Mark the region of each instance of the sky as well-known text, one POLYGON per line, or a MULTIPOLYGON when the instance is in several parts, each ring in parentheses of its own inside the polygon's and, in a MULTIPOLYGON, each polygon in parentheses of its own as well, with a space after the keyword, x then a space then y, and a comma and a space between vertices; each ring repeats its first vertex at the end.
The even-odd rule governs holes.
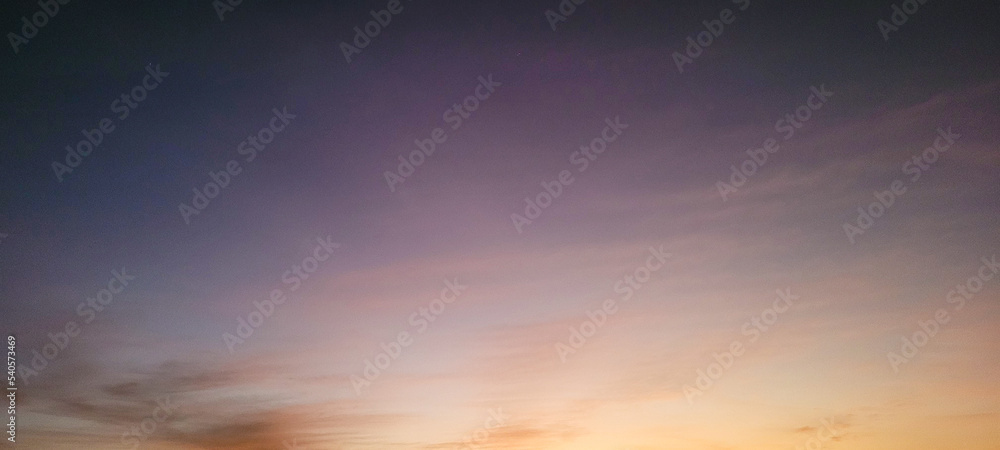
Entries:
POLYGON ((16 375, 8 380, 5 446, 32 449, 846 449, 999 449, 1000 417, 1000 183, 1000 10, 995 2, 843 2, 823 5, 762 0, 454 2, 439 1, 297 2, 43 2, 4 4, 0 138, 0 320, 16 375))

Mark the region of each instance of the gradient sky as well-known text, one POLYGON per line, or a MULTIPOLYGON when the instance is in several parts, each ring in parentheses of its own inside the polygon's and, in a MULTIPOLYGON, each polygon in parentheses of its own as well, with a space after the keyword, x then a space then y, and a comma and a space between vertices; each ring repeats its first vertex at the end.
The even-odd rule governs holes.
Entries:
MULTIPOLYGON (((2 50, 0 189, 0 326, 17 337, 18 365, 24 369, 71 320, 80 331, 44 368, 18 383, 18 446, 35 449, 132 448, 122 435, 151 416, 164 397, 177 407, 140 444, 146 449, 450 449, 478 435, 483 449, 795 449, 813 440, 826 449, 1000 449, 1000 276, 988 281, 958 309, 953 290, 981 272, 982 259, 1000 255, 1000 72, 1000 11, 995 1, 928 2, 885 40, 876 23, 893 15, 892 1, 804 4, 759 0, 701 2, 587 1, 552 30, 545 14, 560 2, 410 2, 349 64, 340 49, 386 0, 345 6, 320 2, 242 2, 220 20, 209 0, 169 2, 69 2, 23 47, 2 50), (51 166, 106 116, 117 128, 60 183, 51 166), (672 56, 727 7, 737 18, 680 74, 672 56), (177 209, 233 159, 243 170, 188 224, 177 209), (723 199, 716 185, 770 137, 781 146, 744 184, 723 199), (384 175, 440 126, 448 137, 402 184, 389 187, 384 175), (510 219, 566 169, 574 181, 520 233, 510 219), (907 188, 852 244, 843 229, 897 179, 907 188), (231 352, 223 338, 278 288, 287 299, 231 352), (123 120, 110 105, 155 66, 170 74, 123 120), (275 107, 296 116, 252 162, 239 152, 240 142, 269 124, 275 107), (892 367, 889 357, 941 308, 950 318, 907 363, 892 367), (441 115, 490 76, 501 85, 455 130, 441 115), (609 298, 618 311, 566 359, 556 349, 609 298), (136 278, 87 324, 80 307, 122 269, 136 278), (413 340, 359 395, 352 382, 403 331, 413 340), (775 123, 807 102, 814 86, 834 93, 789 139, 775 123), (939 128, 961 136, 913 182, 904 164, 936 142, 939 128), (581 172, 571 156, 617 119, 628 126, 581 172), (686 389, 736 340, 746 350, 699 396, 686 389), (615 285, 647 263, 650 246, 671 255, 627 301, 615 285), (340 244, 295 291, 285 273, 314 253, 319 237, 340 244), (455 280, 467 288, 423 329, 413 318, 455 280), (786 289, 797 297, 766 331, 747 328, 786 289), (480 432, 498 410, 503 426, 480 432)), ((35 1, 3 6, 1 31, 19 32, 22 17, 41 10, 35 1)))

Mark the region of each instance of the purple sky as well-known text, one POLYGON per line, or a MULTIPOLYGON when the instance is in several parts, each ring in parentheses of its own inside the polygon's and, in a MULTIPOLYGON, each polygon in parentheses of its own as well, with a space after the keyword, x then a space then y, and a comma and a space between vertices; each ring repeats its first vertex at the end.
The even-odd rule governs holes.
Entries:
MULTIPOLYGON (((67 3, 3 64, 4 144, 0 160, 0 292, 4 332, 16 336, 18 445, 28 448, 279 449, 493 448, 498 449, 805 448, 811 440, 831 449, 994 449, 1000 444, 997 257, 1000 112, 995 3, 926 3, 885 40, 877 22, 892 19, 892 2, 803 5, 743 0, 714 2, 585 2, 552 27, 546 11, 559 12, 559 1, 480 4, 409 2, 348 63, 342 49, 387 1, 345 7, 307 1, 292 6, 243 2, 220 17, 210 1, 157 5, 67 3), (680 71, 674 56, 728 8, 735 19, 680 71), (106 118, 114 125, 92 152, 68 163, 66 152, 106 118), (438 137, 431 154, 414 143, 438 137), (400 172, 400 156, 419 163, 400 172)), ((1 24, 14 33, 41 6, 26 2, 6 8, 1 24)))

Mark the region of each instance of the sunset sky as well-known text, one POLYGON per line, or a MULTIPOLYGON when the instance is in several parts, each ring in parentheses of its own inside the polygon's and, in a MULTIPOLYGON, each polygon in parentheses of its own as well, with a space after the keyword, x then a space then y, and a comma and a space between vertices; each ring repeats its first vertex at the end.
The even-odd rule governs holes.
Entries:
MULTIPOLYGON (((925 2, 900 25, 892 0, 822 4, 750 0, 683 2, 567 0, 471 2, 373 0, 355 4, 202 1, 166 2, 68 2, 25 42, 1 51, 0 252, 0 326, 17 340, 16 445, 28 449, 797 449, 1000 449, 1000 23, 997 2, 925 2), (377 33, 354 42, 370 22, 377 33)), ((21 17, 44 11, 37 1, 4 5, 0 30, 23 36, 21 17)))

